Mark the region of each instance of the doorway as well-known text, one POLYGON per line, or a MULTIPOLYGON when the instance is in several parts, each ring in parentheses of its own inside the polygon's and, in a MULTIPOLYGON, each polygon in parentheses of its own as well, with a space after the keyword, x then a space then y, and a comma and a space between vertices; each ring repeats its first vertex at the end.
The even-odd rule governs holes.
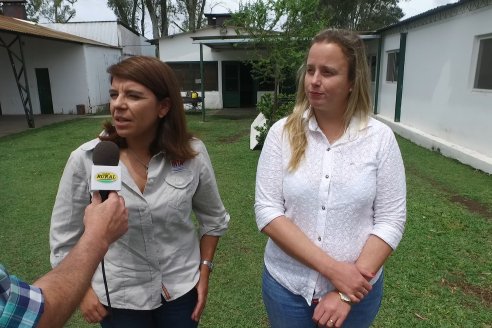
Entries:
POLYGON ((222 61, 222 90, 223 107, 226 108, 252 107, 256 105, 256 85, 251 74, 251 67, 243 62, 235 61, 222 61))
POLYGON ((53 106, 50 81, 48 68, 36 68, 35 71, 37 82, 41 114, 53 114, 53 106))

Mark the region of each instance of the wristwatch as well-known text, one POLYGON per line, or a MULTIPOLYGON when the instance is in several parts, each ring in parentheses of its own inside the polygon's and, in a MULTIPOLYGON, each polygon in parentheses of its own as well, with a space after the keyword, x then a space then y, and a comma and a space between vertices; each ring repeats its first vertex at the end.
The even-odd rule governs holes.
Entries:
POLYGON ((201 260, 200 265, 206 265, 211 273, 213 270, 214 264, 211 260, 201 260))
POLYGON ((345 294, 341 292, 339 292, 340 299, 344 302, 349 304, 351 305, 352 303, 349 297, 345 294))

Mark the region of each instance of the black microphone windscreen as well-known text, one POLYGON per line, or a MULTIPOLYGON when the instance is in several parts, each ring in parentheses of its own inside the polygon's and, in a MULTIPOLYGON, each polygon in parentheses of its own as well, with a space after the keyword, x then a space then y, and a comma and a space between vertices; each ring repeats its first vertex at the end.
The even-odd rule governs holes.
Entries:
POLYGON ((93 153, 93 164, 103 166, 117 166, 119 163, 119 158, 120 154, 118 146, 114 143, 110 141, 101 141, 95 146, 93 153))

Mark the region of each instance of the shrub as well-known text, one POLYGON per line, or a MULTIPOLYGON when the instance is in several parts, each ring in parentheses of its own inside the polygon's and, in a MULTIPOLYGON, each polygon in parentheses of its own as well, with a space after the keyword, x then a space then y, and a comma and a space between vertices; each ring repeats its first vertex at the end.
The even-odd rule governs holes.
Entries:
POLYGON ((266 121, 264 125, 255 127, 259 134, 256 138, 258 142, 258 147, 261 148, 266 138, 268 132, 271 126, 280 119, 284 117, 289 115, 293 109, 295 101, 295 94, 278 94, 278 106, 276 109, 273 100, 272 94, 268 93, 263 95, 257 105, 258 111, 262 113, 265 117, 266 121))

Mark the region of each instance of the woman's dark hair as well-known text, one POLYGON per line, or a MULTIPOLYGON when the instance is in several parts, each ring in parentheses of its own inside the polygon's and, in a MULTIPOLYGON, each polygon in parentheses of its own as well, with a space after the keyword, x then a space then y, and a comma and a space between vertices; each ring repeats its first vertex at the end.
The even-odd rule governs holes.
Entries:
MULTIPOLYGON (((165 63, 156 58, 143 56, 133 56, 109 67, 107 71, 110 75, 111 82, 114 77, 130 80, 141 84, 153 92, 159 102, 168 97, 170 101, 170 108, 167 114, 159 120, 157 131, 154 139, 150 147, 150 152, 154 154, 164 150, 168 159, 175 160, 186 160, 195 157, 196 153, 191 146, 190 142, 192 136, 187 129, 186 120, 182 98, 180 92, 179 85, 173 70, 165 63)), ((122 148, 126 148, 127 146, 125 139, 117 134, 116 130, 110 122, 103 124, 107 136, 100 136, 100 140, 109 140, 114 142, 122 148)))

